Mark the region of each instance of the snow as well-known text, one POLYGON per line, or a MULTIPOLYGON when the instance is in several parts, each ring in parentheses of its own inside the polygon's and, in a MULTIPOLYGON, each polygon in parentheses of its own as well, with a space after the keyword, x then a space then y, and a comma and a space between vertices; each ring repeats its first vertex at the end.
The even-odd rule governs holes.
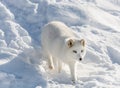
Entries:
POLYGON ((119 76, 120 70, 120 0, 11 0, 0 0, 0 88, 119 88, 120 86, 120 74, 119 76), (47 23, 54 20, 58 20, 63 22, 70 27, 83 38, 87 41, 87 53, 84 60, 80 63, 77 64, 77 69, 78 79, 76 83, 74 84, 71 82, 69 69, 67 65, 65 65, 61 73, 57 73, 55 69, 52 71, 48 69, 47 64, 46 57, 44 57, 41 49, 40 40, 40 35, 42 27, 47 23))

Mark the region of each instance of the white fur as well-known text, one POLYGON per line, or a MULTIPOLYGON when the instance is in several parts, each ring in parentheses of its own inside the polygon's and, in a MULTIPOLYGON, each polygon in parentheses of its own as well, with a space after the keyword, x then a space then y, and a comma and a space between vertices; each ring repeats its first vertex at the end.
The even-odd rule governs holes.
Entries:
POLYGON ((58 69, 59 73, 62 67, 62 62, 63 62, 69 65, 69 69, 70 67, 72 81, 75 82, 76 80, 76 74, 75 70, 76 66, 75 66, 77 61, 81 61, 79 59, 84 57, 85 53, 85 46, 82 45, 80 41, 81 41, 75 32, 71 31, 73 30, 71 29, 64 24, 64 23, 56 21, 52 21, 54 22, 51 22, 44 26, 42 30, 41 37, 41 41, 42 47, 44 50, 46 54, 47 52, 48 60, 49 68, 53 69, 54 67, 54 63, 53 61, 54 59, 58 61, 58 69), (73 41, 74 42, 72 47, 70 47, 68 46, 68 42, 71 38, 73 41), (73 52, 73 50, 78 52, 77 53, 73 52), (83 52, 80 51, 83 50, 83 52))

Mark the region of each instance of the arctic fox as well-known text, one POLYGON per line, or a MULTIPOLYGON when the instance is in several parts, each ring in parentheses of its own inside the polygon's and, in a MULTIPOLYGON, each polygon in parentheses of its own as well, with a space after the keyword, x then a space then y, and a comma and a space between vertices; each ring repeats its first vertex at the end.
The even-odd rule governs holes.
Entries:
POLYGON ((53 61, 54 59, 58 61, 58 70, 60 73, 62 66, 62 62, 66 63, 66 65, 67 63, 70 69, 72 81, 75 82, 77 80, 76 75, 76 69, 75 71, 76 65, 75 67, 76 63, 77 62, 82 61, 82 60, 84 57, 86 53, 85 44, 86 46, 85 41, 84 39, 80 39, 78 35, 71 29, 63 23, 58 21, 53 21, 49 23, 43 27, 41 34, 41 41, 42 47, 47 55, 48 57, 48 64, 50 69, 53 69, 54 67, 54 63, 53 61))

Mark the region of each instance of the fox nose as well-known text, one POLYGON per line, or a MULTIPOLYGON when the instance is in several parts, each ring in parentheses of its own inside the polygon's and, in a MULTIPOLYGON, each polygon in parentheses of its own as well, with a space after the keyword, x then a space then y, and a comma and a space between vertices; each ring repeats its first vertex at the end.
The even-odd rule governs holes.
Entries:
POLYGON ((83 58, 79 58, 80 62, 82 59, 83 58))

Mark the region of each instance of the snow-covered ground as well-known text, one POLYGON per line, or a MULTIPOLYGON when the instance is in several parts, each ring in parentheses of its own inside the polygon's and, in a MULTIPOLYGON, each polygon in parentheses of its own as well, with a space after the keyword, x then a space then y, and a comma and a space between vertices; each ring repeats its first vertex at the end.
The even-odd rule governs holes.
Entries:
POLYGON ((0 88, 120 88, 120 0, 0 0, 0 88), (80 37, 85 38, 87 42, 87 53, 85 59, 80 63, 78 63, 77 69, 78 79, 76 84, 72 84, 70 78, 70 74, 69 69, 66 64, 60 74, 55 71, 50 71, 47 67, 46 58, 42 56, 41 49, 40 41, 40 37, 41 29, 44 25, 52 20, 56 20, 61 21, 65 23, 80 35, 80 37))

